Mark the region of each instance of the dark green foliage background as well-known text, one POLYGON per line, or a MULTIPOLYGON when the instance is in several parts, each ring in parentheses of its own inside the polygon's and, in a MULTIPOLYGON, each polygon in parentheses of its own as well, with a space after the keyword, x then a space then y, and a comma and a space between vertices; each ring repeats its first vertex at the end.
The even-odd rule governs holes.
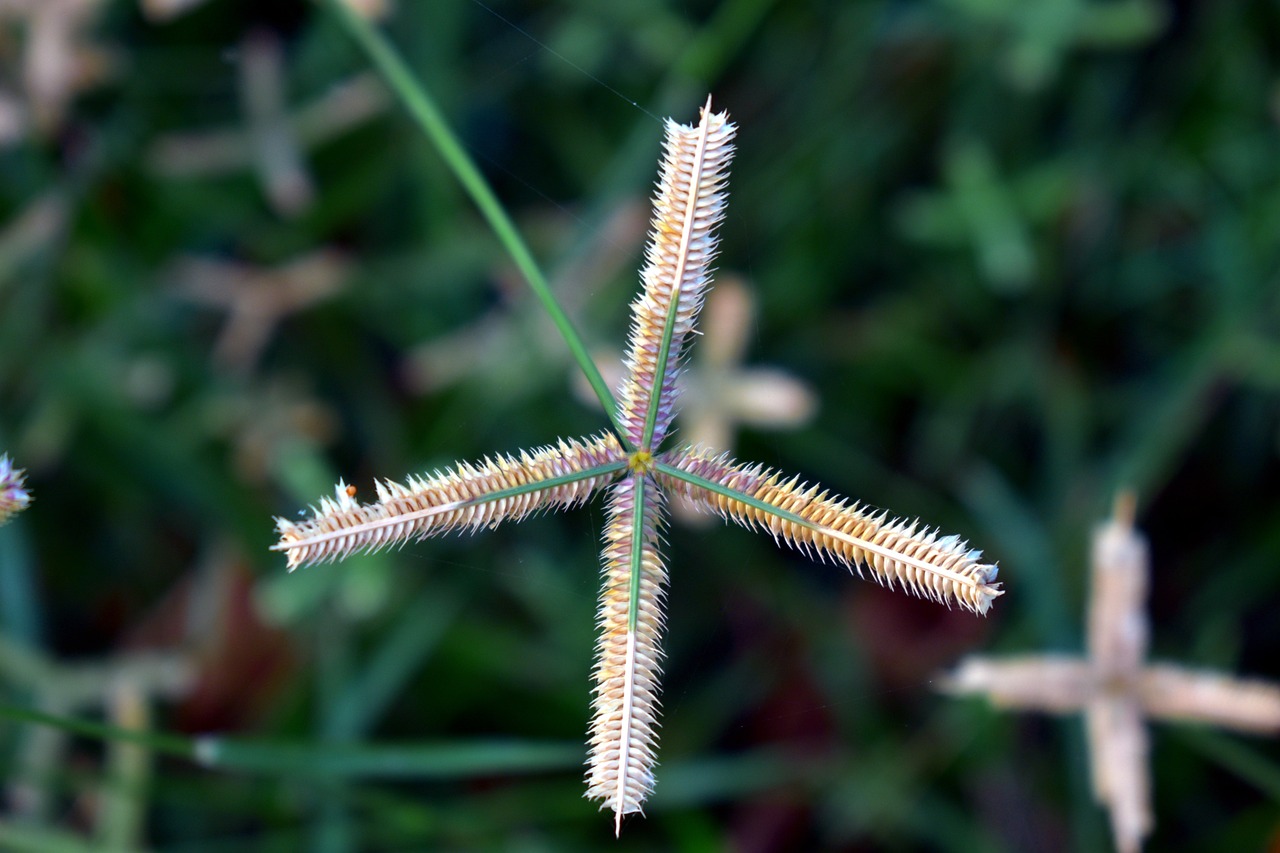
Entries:
MULTIPOLYGON (((965 536, 999 560, 1007 591, 986 621, 886 592, 737 529, 670 527, 670 615, 659 782, 647 819, 627 821, 621 842, 582 795, 578 769, 453 781, 323 779, 312 773, 210 771, 163 759, 149 795, 148 841, 158 850, 651 849, 1100 850, 1108 844, 1105 816, 1089 802, 1081 724, 1003 713, 935 693, 935 675, 965 654, 1080 650, 1089 534, 1122 484, 1135 488, 1152 549, 1153 656, 1277 679, 1280 637, 1280 13, 1275 4, 986 1, 722 4, 402 2, 384 27, 441 105, 552 276, 598 246, 609 213, 650 193, 665 114, 690 122, 708 90, 741 126, 719 267, 746 276, 760 299, 749 359, 782 366, 815 386, 823 406, 808 428, 782 433, 743 430, 735 452, 965 536)), ((170 732, 209 727, 325 748, 326 741, 441 742, 504 737, 579 745, 587 723, 601 507, 285 576, 269 522, 325 494, 340 475, 356 485, 601 429, 605 419, 571 394, 570 360, 469 201, 401 107, 305 153, 318 197, 297 219, 272 213, 251 170, 204 180, 158 177, 147 154, 166 133, 244 125, 236 89, 238 44, 257 25, 285 38, 290 103, 303 104, 369 64, 330 14, 307 4, 214 1, 170 25, 147 24, 132 4, 111 3, 94 37, 120 51, 117 77, 76 101, 60 132, 0 151, 0 205, 10 218, 43 192, 61 193, 71 210, 66 232, 0 270, 0 447, 28 468, 37 502, 0 533, 4 634, 70 661, 128 647, 174 589, 230 562, 252 573, 252 601, 289 655, 264 686, 249 680, 227 695, 253 706, 162 705, 156 723, 170 732), (178 294, 171 264, 189 253, 272 267, 324 245, 348 252, 355 269, 340 294, 283 321, 251 371, 226 371, 210 357, 223 316, 178 294), (404 377, 408 352, 495 312, 506 317, 506 358, 478 361, 459 383, 419 395, 404 377), (289 426, 282 388, 331 412, 328 436, 289 426), (247 430, 278 422, 256 469, 234 461, 247 430), (369 687, 373 661, 388 668, 383 699, 369 687)), ((1155 850, 1257 849, 1280 838, 1280 744, 1154 728, 1155 850)), ((642 244, 614 245, 617 272, 570 297, 589 345, 620 348, 642 244)), ((71 798, 101 782, 98 745, 83 741, 58 776, 63 826, 82 826, 71 798)), ((29 732, 10 727, 2 762, 29 732)))

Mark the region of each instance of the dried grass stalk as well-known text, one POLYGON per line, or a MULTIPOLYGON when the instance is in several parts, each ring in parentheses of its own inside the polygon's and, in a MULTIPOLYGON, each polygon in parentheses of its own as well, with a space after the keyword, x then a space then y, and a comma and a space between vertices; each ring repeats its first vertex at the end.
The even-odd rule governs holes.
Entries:
POLYGON ((955 695, 985 694, 993 705, 1001 708, 1034 710, 1060 714, 1078 712, 1084 708, 1094 684, 1094 673, 1088 663, 1076 657, 1046 655, 1007 658, 998 660, 979 657, 966 658, 954 672, 942 678, 941 689, 955 695))
POLYGON ((1108 809, 1114 842, 1121 853, 1136 853, 1153 826, 1151 783, 1148 768, 1149 735, 1146 728, 1144 711, 1136 697, 1120 692, 1099 691, 1090 699, 1085 713, 1086 729, 1089 743, 1091 788, 1096 802, 1108 809))
POLYGON ((1149 551, 1145 538, 1134 529, 1135 497, 1130 491, 1117 496, 1112 518, 1094 529, 1091 545, 1091 563, 1092 581, 1087 619, 1089 657, 1101 679, 1129 682, 1136 678, 1145 661, 1149 635, 1148 621, 1144 607, 1148 592, 1149 551))
POLYGON ((968 658, 942 685, 951 693, 986 694, 995 705, 1060 713, 1084 710, 1088 735, 1091 783, 1095 799, 1108 810, 1115 847, 1123 853, 1137 853, 1154 825, 1146 718, 1178 718, 1263 734, 1280 733, 1280 685, 1240 679, 1169 665, 1144 663, 1150 627, 1144 608, 1150 570, 1147 540, 1134 528, 1135 495, 1123 491, 1117 498, 1112 518, 1095 529, 1092 542, 1092 581, 1088 619, 1088 657, 1080 658, 1050 655, 999 660, 968 658))
POLYGON ((1280 685, 1255 679, 1243 679, 1166 664, 1151 664, 1142 671, 1138 687, 1143 705, 1152 716, 1169 719, 1177 719, 1210 724, 1263 735, 1280 735, 1280 685))

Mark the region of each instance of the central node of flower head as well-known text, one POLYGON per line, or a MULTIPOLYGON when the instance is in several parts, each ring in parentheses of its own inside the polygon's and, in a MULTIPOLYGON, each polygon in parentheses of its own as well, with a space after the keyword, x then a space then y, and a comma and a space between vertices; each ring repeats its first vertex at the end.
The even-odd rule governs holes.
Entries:
POLYGON ((654 461, 652 453, 647 450, 637 450, 628 456, 628 467, 633 471, 642 475, 647 474, 653 469, 654 461))

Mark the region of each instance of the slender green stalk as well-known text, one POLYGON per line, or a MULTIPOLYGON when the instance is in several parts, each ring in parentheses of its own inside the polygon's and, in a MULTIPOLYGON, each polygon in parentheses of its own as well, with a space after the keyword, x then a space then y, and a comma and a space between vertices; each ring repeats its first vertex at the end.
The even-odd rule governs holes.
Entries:
POLYGON ((272 773, 352 778, 448 779, 491 775, 541 772, 578 767, 582 760, 582 747, 579 743, 500 740, 428 744, 330 745, 319 748, 310 744, 277 743, 204 737, 198 741, 201 763, 208 767, 272 773))
POLYGON ((364 657, 349 677, 341 696, 337 697, 330 712, 330 724, 335 731, 345 736, 362 738, 386 712, 411 678, 433 654, 453 623, 460 606, 457 594, 434 585, 405 606, 397 622, 387 630, 385 639, 370 653, 364 657))
POLYGON ((760 511, 805 528, 813 527, 812 522, 797 514, 759 500, 745 493, 722 485, 713 481, 658 460, 654 460, 654 470, 663 474, 683 481, 711 492, 741 503, 760 511))
POLYGON ((632 633, 636 633, 638 622, 640 590, 644 551, 645 491, 647 477, 638 472, 633 475, 633 492, 634 505, 633 509, 628 608, 628 630, 632 633))
POLYGON ((661 406, 664 381, 668 364, 676 316, 679 305, 679 292, 677 283, 677 289, 664 326, 663 335, 658 353, 656 373, 658 384, 650 398, 645 421, 641 446, 655 452, 657 448, 652 447, 652 439, 655 431, 658 412, 661 406))
POLYGON ((179 736, 162 733, 134 730, 78 718, 57 715, 30 708, 0 702, 0 717, 11 721, 31 723, 49 726, 74 734, 105 741, 134 743, 147 747, 155 752, 172 756, 192 759, 196 758, 196 746, 191 740, 179 736))
POLYGON ((44 725, 98 740, 139 744, 155 752, 190 760, 204 767, 274 774, 322 775, 336 777, 438 779, 548 771, 577 766, 581 761, 581 745, 550 741, 487 740, 438 744, 396 743, 354 745, 298 743, 217 737, 186 738, 166 733, 138 731, 8 704, 0 704, 0 719, 44 725))
POLYGON ((1174 731, 1183 740, 1197 750, 1269 796, 1276 802, 1280 804, 1280 767, 1256 750, 1239 741, 1204 727, 1187 725, 1177 727, 1174 731))
POLYGON ((506 212, 425 88, 413 75, 403 60, 382 34, 340 0, 325 0, 326 4, 369 57, 407 109, 436 147, 442 157, 471 197, 533 290, 552 320, 612 421, 616 432, 626 441, 625 434, 617 418, 617 407, 611 392, 589 354, 579 334, 553 294, 547 280, 506 212))
POLYGON ((629 466, 627 460, 618 460, 562 475, 528 483, 496 491, 471 501, 463 502, 464 505, 479 505, 507 499, 609 474, 624 470, 629 466))

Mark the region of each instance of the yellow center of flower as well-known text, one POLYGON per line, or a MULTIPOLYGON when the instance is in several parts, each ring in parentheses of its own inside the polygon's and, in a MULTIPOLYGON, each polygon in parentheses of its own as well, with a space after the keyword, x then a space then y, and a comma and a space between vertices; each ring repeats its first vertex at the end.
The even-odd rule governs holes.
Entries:
POLYGON ((644 450, 638 450, 630 455, 628 459, 628 465, 631 470, 639 474, 648 474, 653 468, 654 460, 651 452, 644 450))

